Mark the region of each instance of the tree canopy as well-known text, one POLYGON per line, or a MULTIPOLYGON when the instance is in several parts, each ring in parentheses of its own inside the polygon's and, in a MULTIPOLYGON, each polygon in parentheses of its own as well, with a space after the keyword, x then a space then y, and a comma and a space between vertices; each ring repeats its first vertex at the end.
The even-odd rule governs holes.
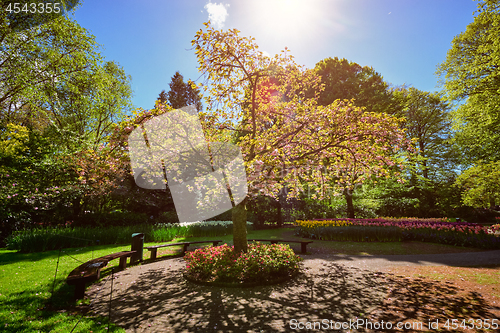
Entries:
POLYGON ((498 37, 500 34, 500 4, 498 0, 484 0, 478 2, 478 9, 473 22, 468 25, 465 31, 455 37, 452 42, 452 46, 448 53, 445 61, 438 66, 438 73, 444 78, 444 86, 450 100, 459 100, 480 94, 491 93, 496 95, 500 94, 500 42, 498 37))
POLYGON ((453 113, 453 128, 456 134, 454 139, 463 154, 466 163, 472 164, 479 160, 490 161, 496 161, 500 159, 500 139, 499 135, 500 131, 500 45, 500 3, 496 0, 486 0, 478 2, 478 9, 472 23, 467 26, 466 31, 453 38, 452 47, 448 52, 446 60, 440 65, 437 72, 442 78, 448 100, 462 102, 453 113))
POLYGON ((0 193, 0 218, 4 229, 21 228, 40 221, 55 223, 74 218, 85 208, 98 211, 109 201, 109 195, 117 186, 124 170, 119 163, 120 154, 113 152, 108 144, 114 128, 130 105, 130 79, 116 63, 103 61, 94 37, 74 21, 60 15, 49 20, 25 29, 15 29, 10 25, 17 24, 3 16, 0 25, 1 39, 0 90, 0 183, 3 189, 0 193))
MULTIPOLYGON (((63 17, 59 17, 44 24, 19 32, 5 33, 2 37, 2 56, 4 60, 0 64, 0 76, 2 80, 0 87, 0 113, 3 123, 18 123, 52 132, 55 140, 66 146, 86 142, 95 147, 99 143, 108 135, 113 122, 121 117, 125 109, 130 106, 131 89, 128 75, 114 62, 103 62, 95 38, 75 22, 63 17)), ((3 30, 9 31, 4 20, 3 30)))
POLYGON ((479 163, 466 170, 457 178, 456 185, 462 188, 462 199, 464 204, 476 207, 486 208, 488 207, 493 209, 500 201, 500 162, 492 162, 488 163, 479 163))
POLYGON ((398 88, 393 91, 394 98, 400 105, 400 110, 397 114, 403 118, 402 125, 406 130, 407 138, 415 140, 415 145, 416 149, 415 154, 419 156, 415 161, 417 165, 419 175, 428 180, 432 177, 435 179, 440 177, 438 172, 454 168, 453 162, 456 162, 453 148, 449 142, 451 135, 451 128, 450 107, 448 103, 441 98, 438 94, 421 91, 415 88, 411 87, 409 88, 398 88))
POLYGON ((357 63, 335 57, 323 59, 315 65, 316 72, 321 78, 324 88, 321 92, 318 101, 319 105, 329 105, 338 99, 343 100, 349 100, 353 99, 356 106, 365 107, 367 111, 392 114, 396 112, 397 104, 392 101, 392 96, 389 90, 389 85, 384 81, 382 76, 371 67, 365 66, 361 66, 357 63))

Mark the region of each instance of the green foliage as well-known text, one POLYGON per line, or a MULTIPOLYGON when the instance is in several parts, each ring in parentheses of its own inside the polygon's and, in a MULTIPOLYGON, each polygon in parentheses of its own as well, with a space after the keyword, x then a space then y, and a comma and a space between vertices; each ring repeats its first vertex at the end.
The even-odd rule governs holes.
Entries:
POLYGON ((108 244, 127 244, 131 242, 131 235, 134 233, 145 233, 144 242, 166 242, 171 241, 175 238, 200 237, 213 237, 229 235, 233 234, 233 228, 231 223, 216 223, 210 224, 206 224, 181 225, 177 224, 159 224, 155 225, 147 224, 125 225, 116 226, 104 225, 100 227, 39 227, 26 230, 14 231, 6 240, 8 249, 24 252, 36 252, 45 251, 62 248, 68 248, 78 246, 87 246, 99 244, 103 245, 108 244))
MULTIPOLYGON (((167 211, 162 213, 154 220, 159 224, 175 223, 179 223, 178 215, 177 214, 175 211, 167 211)), ((223 219, 225 218, 221 218, 216 220, 230 220, 229 218, 223 219)))
POLYGON ((354 105, 361 107, 365 107, 367 111, 381 113, 395 113, 397 106, 393 101, 387 83, 383 81, 383 77, 371 67, 365 66, 363 67, 356 63, 335 57, 323 59, 315 65, 315 70, 321 78, 321 81, 324 85, 324 89, 320 94, 318 101, 319 105, 329 105, 338 99, 343 100, 349 100, 354 99, 354 105))
POLYGON ((0 216, 0 240, 4 238, 13 230, 19 230, 32 226, 36 223, 49 223, 53 224, 64 223, 71 218, 72 210, 68 209, 74 200, 80 196, 79 189, 74 187, 72 183, 76 178, 76 174, 72 171, 70 166, 56 156, 49 140, 35 131, 28 130, 28 140, 23 143, 23 147, 14 156, 10 155, 0 154, 0 216))
MULTIPOLYGON (((19 230, 40 223, 56 225, 72 220, 85 210, 99 211, 109 203, 109 196, 115 184, 126 170, 119 162, 121 151, 114 151, 108 141, 114 127, 130 104, 131 91, 129 78, 116 63, 103 61, 94 37, 75 22, 65 17, 57 17, 43 22, 21 32, 14 26, 23 23, 7 19, 0 22, 3 60, 0 64, 2 87, 0 91, 0 198, 0 240, 14 230, 19 230)), ((74 7, 75 2, 69 1, 69 8, 74 7)))
POLYGON ((5 157, 14 157, 25 150, 27 149, 26 144, 29 139, 29 131, 25 126, 9 123, 4 128, 0 129, 0 156, 5 157))
POLYGON ((454 136, 453 141, 464 158, 463 163, 469 165, 479 161, 496 161, 500 160, 500 124, 500 95, 488 92, 486 93, 469 97, 465 103, 460 105, 452 112, 454 136))
MULTIPOLYGON (((321 77, 321 81, 325 89, 321 91, 318 101, 319 105, 329 105, 338 99, 343 100, 352 100, 352 104, 364 108, 370 112, 393 114, 397 114, 401 107, 393 97, 386 82, 384 82, 382 76, 372 68, 367 66, 363 67, 355 63, 335 57, 334 59, 330 58, 325 59, 317 63, 315 67, 316 73, 321 77)), ((348 217, 354 218, 360 209, 353 204, 355 188, 351 184, 355 184, 359 178, 362 178, 365 173, 355 162, 348 167, 337 170, 338 175, 335 181, 340 188, 346 202, 346 212, 348 217)))
MULTIPOLYGON (((142 225, 137 226, 123 227, 124 226, 116 227, 88 228, 84 227, 48 227, 17 231, 8 237, 6 241, 7 248, 13 250, 17 250, 21 252, 38 252, 70 247, 112 244, 118 244, 131 243, 131 233, 142 232, 148 235, 151 233, 152 226, 142 225)), ((145 241, 150 241, 148 237, 145 241)))
POLYGON ((438 94, 426 92, 411 87, 409 88, 400 88, 393 91, 394 97, 402 109, 397 114, 403 118, 402 125, 406 130, 407 138, 415 141, 415 150, 414 154, 418 156, 418 159, 414 158, 411 162, 417 164, 417 173, 427 180, 440 178, 440 173, 449 172, 454 166, 453 162, 457 162, 452 146, 447 142, 451 135, 451 123, 449 115, 450 107, 438 94))
POLYGON ((60 17, 41 25, 17 34, 4 27, 7 22, 0 22, 2 28, 7 30, 1 41, 5 60, 0 65, 3 86, 0 92, 0 113, 4 122, 21 123, 46 132, 59 144, 66 148, 80 145, 88 139, 95 147, 109 132, 111 123, 119 117, 124 108, 128 106, 131 93, 129 82, 123 70, 111 62, 103 63, 94 37, 76 23, 64 17, 60 17), (38 59, 39 63, 35 64, 32 59, 38 59))
POLYGON ((273 222, 277 222, 278 220, 277 204, 276 200, 267 196, 256 196, 256 197, 249 199, 247 205, 248 213, 248 220, 252 222, 257 229, 263 227, 266 223, 273 222))
POLYGON ((404 238, 407 240, 412 240, 426 242, 430 242, 449 245, 467 247, 471 247, 487 249, 500 249, 500 239, 496 236, 488 234, 483 231, 478 233, 468 232, 470 233, 457 232, 446 230, 441 230, 437 231, 430 228, 422 228, 420 229, 416 229, 405 233, 404 238))
POLYGON ((198 249, 192 252, 187 253, 184 258, 187 264, 186 269, 186 276, 191 279, 202 282, 217 282, 238 284, 241 283, 255 283, 262 284, 273 281, 280 278, 284 278, 292 276, 299 272, 299 263, 302 259, 294 254, 294 253, 287 244, 276 244, 268 245, 257 243, 248 245, 248 251, 245 253, 236 253, 233 248, 225 244, 221 246, 198 249))
POLYGON ((456 185, 462 189, 462 200, 464 204, 469 206, 487 208, 485 207, 495 208, 496 204, 500 202, 500 162, 491 162, 489 163, 480 163, 464 171, 456 180, 456 185))
POLYGON ((131 212, 113 212, 109 213, 103 212, 98 212, 94 213, 86 213, 76 218, 73 222, 72 226, 91 227, 125 226, 131 226, 144 224, 153 223, 147 215, 143 213, 131 212))
POLYGON ((458 99, 463 99, 475 95, 481 95, 487 92, 499 95, 500 91, 500 72, 498 66, 500 63, 500 42, 498 38, 500 34, 500 5, 498 1, 494 0, 483 0, 478 2, 478 9, 473 22, 468 25, 465 31, 455 37, 452 42, 452 47, 448 52, 446 60, 439 66, 438 74, 444 75, 444 85, 449 99, 453 100, 458 99))
POLYGON ((443 78, 445 91, 449 100, 466 101, 453 112, 454 126, 456 132, 455 141, 469 164, 480 160, 495 161, 500 159, 499 135, 500 121, 499 113, 500 97, 500 42, 498 38, 500 34, 500 5, 498 1, 492 0, 484 0, 478 2, 478 8, 473 22, 468 25, 465 31, 454 38, 446 59, 438 68, 438 74, 443 78))

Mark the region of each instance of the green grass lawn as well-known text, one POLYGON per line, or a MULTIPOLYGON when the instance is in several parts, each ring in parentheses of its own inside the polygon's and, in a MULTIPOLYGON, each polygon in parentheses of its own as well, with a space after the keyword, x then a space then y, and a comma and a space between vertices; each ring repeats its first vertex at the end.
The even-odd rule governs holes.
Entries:
MULTIPOLYGON (((108 325, 107 318, 87 316, 81 317, 78 306, 71 301, 74 287, 67 285, 65 279, 71 271, 83 262, 108 254, 126 250, 130 250, 130 243, 126 245, 103 245, 90 248, 74 248, 62 250, 57 275, 54 294, 51 301, 51 293, 54 282, 59 251, 51 251, 25 254, 0 248, 0 332, 27 332, 70 332, 79 320, 81 320, 74 332, 105 332, 108 325)), ((314 243, 308 245, 308 249, 313 253, 318 250, 352 255, 363 254, 373 255, 459 252, 475 250, 436 244, 423 243, 366 243, 321 241, 314 240, 314 243)), ((293 229, 270 229, 268 230, 249 230, 248 238, 269 239, 276 238, 301 239, 293 235, 293 229)), ((220 239, 227 243, 232 244, 232 235, 217 237, 207 237, 189 238, 190 241, 216 239, 220 239)), ((158 257, 168 254, 179 254, 181 249, 169 248, 165 248, 158 251, 158 257)), ((118 266, 118 260, 114 260, 102 272, 101 276, 104 280, 110 273, 112 267, 118 266)), ((114 332, 125 332, 112 324, 109 331, 114 332)), ((290 246, 299 252, 300 244, 293 244, 290 246)), ((144 250, 144 259, 149 259, 149 251, 144 250)), ((187 240, 179 237, 171 242, 177 242, 187 240)), ((145 246, 153 245, 156 243, 146 243, 145 246)))
MULTIPOLYGON (((48 304, 51 297, 59 251, 24 254, 2 249, 0 251, 0 332, 57 332, 66 333, 71 331, 80 318, 80 314, 76 311, 63 311, 73 306, 71 300, 74 288, 66 284, 65 280, 69 273, 80 264, 76 259, 84 262, 94 258, 119 251, 131 249, 129 245, 123 246, 108 246, 95 247, 93 252, 89 249, 65 249, 60 258, 52 306, 48 304)), ((74 332, 103 332, 107 327, 107 318, 89 318, 83 317, 74 332)), ((109 332, 125 332, 123 330, 111 325, 109 332)), ((118 265, 118 259, 109 264, 110 268, 118 265)))

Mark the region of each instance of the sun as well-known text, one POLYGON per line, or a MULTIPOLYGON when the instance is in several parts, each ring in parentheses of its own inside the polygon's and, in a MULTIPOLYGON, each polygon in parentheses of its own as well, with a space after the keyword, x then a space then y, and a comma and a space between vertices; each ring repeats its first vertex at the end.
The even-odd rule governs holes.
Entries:
POLYGON ((288 0, 253 0, 249 2, 248 14, 251 15, 254 27, 265 33, 269 37, 276 41, 289 40, 290 38, 301 39, 311 38, 314 33, 314 29, 317 25, 317 21, 321 15, 321 5, 320 1, 288 0))

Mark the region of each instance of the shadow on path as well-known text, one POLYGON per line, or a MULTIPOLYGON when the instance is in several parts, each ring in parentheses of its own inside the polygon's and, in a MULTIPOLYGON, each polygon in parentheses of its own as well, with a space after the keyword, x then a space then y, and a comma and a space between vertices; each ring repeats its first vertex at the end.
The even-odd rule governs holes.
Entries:
MULTIPOLYGON (((185 281, 182 276, 183 259, 172 259, 128 269, 117 276, 113 293, 112 312, 111 320, 129 332, 293 332, 294 323, 316 322, 322 325, 361 319, 376 321, 396 321, 419 320, 426 324, 430 320, 450 318, 493 318, 480 294, 475 293, 464 294, 451 284, 430 281, 396 278, 389 274, 347 266, 323 260, 306 260, 304 264, 305 272, 295 279, 280 285, 246 288, 224 288, 199 286, 185 281)), ((94 310, 105 317, 108 313, 109 285, 104 288, 100 302, 95 305, 94 310)), ((361 326, 351 332, 361 332, 384 331, 379 329, 371 330, 361 326)), ((99 288, 97 283, 88 292, 90 297, 99 288)))
MULTIPOLYGON (((426 265, 441 266, 441 265, 462 267, 471 266, 495 265, 500 263, 500 250, 495 250, 491 251, 454 253, 438 254, 402 255, 344 255, 336 254, 326 255, 321 255, 321 259, 340 264, 362 268, 373 269, 377 269, 385 267, 404 266, 413 266, 426 265)), ((305 259, 313 259, 317 256, 312 255, 310 256, 301 256, 305 259)))

